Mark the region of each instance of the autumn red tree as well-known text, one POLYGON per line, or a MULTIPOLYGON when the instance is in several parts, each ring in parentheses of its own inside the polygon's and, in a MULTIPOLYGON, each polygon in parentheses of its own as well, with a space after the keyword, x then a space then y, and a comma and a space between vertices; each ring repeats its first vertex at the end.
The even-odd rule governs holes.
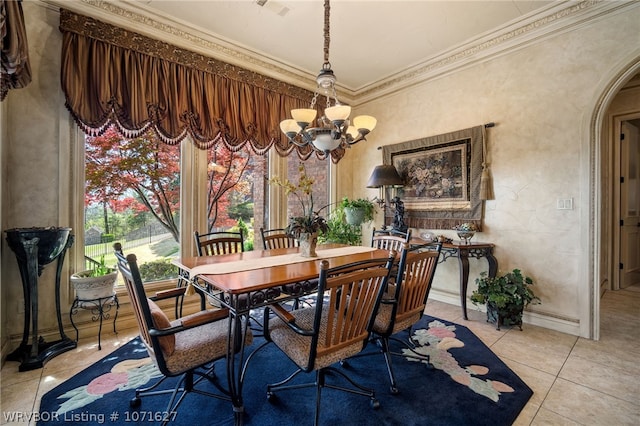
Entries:
POLYGON ((179 232, 178 219, 180 192, 180 153, 179 146, 172 146, 161 143, 151 131, 140 137, 131 139, 125 138, 113 128, 109 128, 101 137, 87 137, 85 146, 86 158, 86 204, 99 203, 103 206, 105 217, 105 231, 109 234, 109 226, 107 218, 107 207, 116 213, 126 206, 135 210, 147 209, 171 234, 179 242, 179 232), (131 202, 132 197, 137 201, 137 205, 131 202))
POLYGON ((236 225, 237 220, 229 215, 233 205, 248 199, 252 199, 252 165, 251 156, 247 149, 236 152, 231 151, 223 145, 219 145, 208 152, 208 231, 213 231, 214 227, 226 228, 236 225))

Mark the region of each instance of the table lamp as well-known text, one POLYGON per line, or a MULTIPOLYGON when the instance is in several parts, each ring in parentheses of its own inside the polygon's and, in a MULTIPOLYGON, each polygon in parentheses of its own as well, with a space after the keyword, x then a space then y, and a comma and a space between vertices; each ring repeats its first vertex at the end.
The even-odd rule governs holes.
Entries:
POLYGON ((394 165, 380 165, 375 167, 367 183, 367 188, 379 188, 379 196, 374 199, 382 209, 386 206, 384 198, 385 192, 385 187, 391 187, 393 191, 391 195, 392 200, 391 204, 395 205, 394 220, 391 228, 402 232, 406 232, 408 228, 403 219, 404 215, 404 204, 396 194, 397 188, 405 185, 394 165))

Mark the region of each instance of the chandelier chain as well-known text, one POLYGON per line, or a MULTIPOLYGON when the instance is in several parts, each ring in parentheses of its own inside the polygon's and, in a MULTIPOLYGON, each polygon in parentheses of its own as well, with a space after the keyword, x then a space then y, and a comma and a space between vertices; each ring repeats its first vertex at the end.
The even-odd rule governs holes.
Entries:
POLYGON ((324 12, 324 63, 329 65, 329 56, 330 34, 330 4, 329 0, 325 0, 324 12))

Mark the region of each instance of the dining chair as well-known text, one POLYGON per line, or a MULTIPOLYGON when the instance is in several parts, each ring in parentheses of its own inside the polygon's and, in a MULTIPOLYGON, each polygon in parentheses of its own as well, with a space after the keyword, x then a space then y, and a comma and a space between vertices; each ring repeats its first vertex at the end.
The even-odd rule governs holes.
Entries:
MULTIPOLYGON (((299 247, 298 240, 291 235, 286 233, 285 228, 279 228, 268 230, 260 229, 264 250, 283 248, 299 247)), ((301 296, 317 289, 318 283, 317 279, 312 279, 290 284, 283 285, 281 288, 282 293, 292 296, 301 296)), ((298 310, 300 303, 300 297, 294 297, 293 302, 293 308, 298 310)))
POLYGON ((319 424, 320 412, 321 392, 324 387, 369 397, 372 408, 380 407, 373 390, 365 388, 331 365, 341 360, 352 356, 362 351, 368 340, 376 311, 388 279, 395 252, 390 252, 389 257, 355 262, 331 268, 328 260, 322 260, 320 264, 318 299, 314 307, 306 307, 288 312, 280 303, 265 307, 264 324, 264 335, 267 343, 274 343, 298 368, 284 380, 267 386, 267 397, 272 402, 276 392, 304 387, 316 387, 315 425, 319 424), (300 384, 287 384, 299 374, 315 372, 315 382, 300 384), (353 386, 347 387, 327 382, 327 376, 340 376, 353 386), (276 315, 270 315, 270 311, 276 315))
POLYGON ((389 285, 383 296, 375 318, 370 341, 376 343, 384 357, 391 385, 390 390, 393 395, 399 393, 392 365, 391 355, 397 355, 429 362, 429 358, 415 351, 415 346, 411 340, 411 329, 423 316, 441 250, 442 243, 434 243, 428 245, 424 245, 407 248, 402 252, 395 282, 389 285), (400 353, 391 351, 390 340, 397 341, 411 352, 400 353), (409 336, 406 340, 398 338, 396 334, 404 330, 408 330, 409 336))
POLYGON ((283 228, 277 228, 266 230, 261 227, 260 231, 263 243, 263 248, 266 250, 270 249, 285 248, 298 247, 298 240, 291 235, 286 233, 286 230, 283 228))
MULTIPOLYGON (((244 238, 242 230, 238 232, 226 231, 213 232, 201 235, 195 230, 194 237, 198 256, 214 256, 228 254, 239 253, 244 251, 244 238)), ((249 299, 253 296, 250 294, 240 296, 239 301, 241 307, 246 307, 249 303, 249 299)), ((269 289, 269 297, 274 298, 280 295, 280 289, 269 289)), ((259 329, 262 325, 261 322, 251 315, 250 317, 259 329)), ((217 293, 224 298, 226 302, 231 301, 227 294, 217 293)), ((210 298, 210 303, 216 306, 217 301, 213 298, 210 298)))
MULTIPOLYGON (((175 306, 174 313, 176 319, 182 316, 183 302, 187 287, 186 283, 182 282, 183 278, 178 278, 176 284, 176 288, 158 291, 154 296, 149 296, 149 299, 153 301, 173 298, 175 302, 175 306)), ((119 266, 120 265, 128 267, 126 256, 123 251, 122 244, 118 242, 113 244, 114 253, 119 266)), ((204 295, 200 292, 201 302, 201 306, 204 306, 204 295)))
MULTIPOLYGON (((227 358, 228 352, 228 342, 230 326, 228 309, 210 310, 201 311, 170 321, 160 307, 146 295, 138 267, 136 255, 130 254, 125 257, 117 253, 118 267, 123 277, 138 324, 142 341, 150 357, 164 377, 151 387, 136 390, 135 395, 130 402, 131 407, 140 407, 143 397, 165 394, 171 394, 162 424, 173 421, 179 406, 186 396, 191 392, 227 401, 231 401, 228 391, 219 384, 214 370, 216 361, 227 358), (173 389, 156 390, 165 378, 181 376, 173 389), (213 393, 195 387, 205 379, 216 387, 221 393, 213 393)), ((252 333, 244 323, 242 327, 246 333, 245 346, 252 343, 252 333)))
POLYGON ((403 232, 391 229, 383 229, 377 230, 373 227, 372 234, 372 241, 371 246, 375 248, 389 250, 393 250, 397 253, 397 257, 391 272, 390 281, 391 282, 395 281, 397 275, 399 260, 400 257, 411 237, 411 229, 406 232, 403 232))
POLYGON ((194 231, 194 236, 197 252, 199 256, 208 256, 224 254, 236 253, 244 251, 244 236, 242 230, 237 231, 239 232, 229 231, 220 231, 203 234, 199 234, 198 231, 194 231))
POLYGON ((373 228, 372 233, 372 242, 371 246, 377 248, 389 250, 395 250, 399 255, 404 248, 404 244, 409 242, 411 237, 411 229, 406 232, 403 232, 391 229, 378 229, 373 228))

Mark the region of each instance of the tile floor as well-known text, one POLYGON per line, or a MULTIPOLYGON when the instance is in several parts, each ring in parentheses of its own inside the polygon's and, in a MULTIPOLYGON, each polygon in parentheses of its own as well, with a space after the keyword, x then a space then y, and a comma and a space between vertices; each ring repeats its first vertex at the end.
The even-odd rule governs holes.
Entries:
MULTIPOLYGON (((522 330, 505 328, 499 331, 485 321, 484 313, 469 309, 470 321, 463 321, 459 307, 430 300, 426 308, 428 314, 467 326, 479 337, 514 371, 533 389, 534 394, 514 425, 640 425, 640 314, 640 285, 626 290, 605 293, 601 305, 601 341, 593 341, 525 324, 522 330)), ((98 351, 96 341, 87 337, 77 349, 58 356, 50 361, 42 369, 18 373, 18 362, 6 362, 0 373, 2 424, 12 424, 6 417, 7 412, 37 412, 41 395, 136 336, 137 330, 121 330, 117 336, 109 333, 108 328, 103 333, 102 351, 98 351)), ((30 422, 22 421, 13 424, 26 424, 30 422)))

